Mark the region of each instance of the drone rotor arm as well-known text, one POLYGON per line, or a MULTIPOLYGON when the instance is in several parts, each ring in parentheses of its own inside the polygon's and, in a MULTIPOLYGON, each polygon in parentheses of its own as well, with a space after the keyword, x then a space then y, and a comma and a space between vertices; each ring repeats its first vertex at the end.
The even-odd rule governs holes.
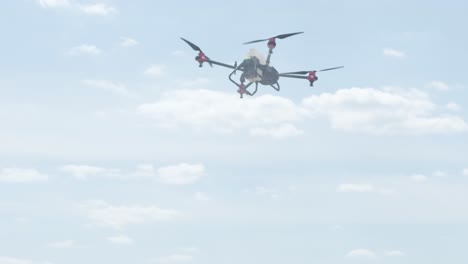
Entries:
POLYGON ((208 63, 224 67, 229 68, 234 70, 238 70, 243 71, 243 69, 237 66, 233 65, 231 65, 219 62, 209 59, 207 61, 208 63))
POLYGON ((207 56, 204 53, 200 47, 193 43, 183 38, 180 39, 182 40, 190 46, 194 51, 198 51, 200 53, 199 54, 196 59, 200 64, 201 66, 203 62, 207 62, 212 68, 214 66, 212 65, 217 65, 233 69, 243 70, 235 66, 219 62, 212 60, 207 56))
POLYGON ((289 78, 304 79, 308 79, 308 77, 306 76, 301 76, 295 75, 284 73, 278 75, 281 77, 289 78))
POLYGON ((334 70, 342 68, 344 68, 344 66, 340 66, 336 67, 323 69, 316 71, 317 70, 305 71, 299 71, 293 72, 281 73, 284 74, 295 74, 302 75, 309 74, 311 72, 320 72, 334 70))
POLYGON ((309 71, 298 71, 296 72, 291 72, 283 73, 281 74, 290 75, 296 75, 294 74, 300 75, 304 75, 309 73, 309 71))

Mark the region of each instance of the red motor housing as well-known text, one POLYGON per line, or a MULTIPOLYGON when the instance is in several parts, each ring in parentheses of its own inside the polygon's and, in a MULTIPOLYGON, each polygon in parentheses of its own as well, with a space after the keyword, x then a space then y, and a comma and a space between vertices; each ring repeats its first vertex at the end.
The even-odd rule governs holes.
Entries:
POLYGON ((311 71, 310 73, 309 71, 308 80, 311 81, 315 81, 319 78, 316 76, 316 71, 311 71))
POLYGON ((200 65, 208 60, 208 59, 204 53, 203 52, 199 52, 198 56, 194 57, 196 58, 194 59, 200 63, 200 65))
POLYGON ((276 43, 275 38, 271 38, 268 40, 268 44, 267 45, 269 49, 274 49, 276 47, 276 43))
POLYGON ((307 79, 310 81, 310 86, 313 86, 313 83, 318 80, 318 77, 316 75, 316 71, 310 71, 307 79))

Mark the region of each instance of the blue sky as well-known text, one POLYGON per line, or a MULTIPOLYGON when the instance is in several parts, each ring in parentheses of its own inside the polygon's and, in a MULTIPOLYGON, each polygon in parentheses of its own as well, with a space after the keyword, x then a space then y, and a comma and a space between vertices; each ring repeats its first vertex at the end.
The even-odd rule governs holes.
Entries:
POLYGON ((468 228, 468 134, 466 65, 468 39, 465 35, 467 2, 461 1, 290 1, 286 2, 258 1, 222 2, 218 1, 22 0, 3 2, 0 11, 0 71, 0 264, 85 263, 309 263, 465 263, 468 228), (271 63, 281 72, 317 69, 345 65, 344 69, 320 74, 313 88, 304 80, 281 79, 281 92, 263 86, 255 97, 240 98, 227 78, 229 70, 218 67, 198 67, 194 53, 179 37, 183 37, 199 45, 210 58, 227 63, 241 62, 250 47, 267 54, 265 42, 244 47, 243 42, 296 31, 306 32, 278 42, 271 63))

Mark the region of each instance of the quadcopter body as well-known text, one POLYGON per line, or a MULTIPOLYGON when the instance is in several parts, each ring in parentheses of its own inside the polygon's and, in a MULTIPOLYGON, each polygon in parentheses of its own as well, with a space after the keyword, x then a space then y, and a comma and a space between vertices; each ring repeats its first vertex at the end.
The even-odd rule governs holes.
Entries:
POLYGON ((258 82, 263 85, 272 85, 276 84, 279 79, 279 74, 277 70, 273 67, 269 65, 267 65, 266 60, 261 53, 254 49, 252 49, 247 53, 247 57, 239 66, 243 68, 243 76, 241 76, 241 80, 243 78, 251 82, 258 82))
POLYGON ((242 61, 239 65, 235 64, 231 65, 215 61, 206 56, 204 52, 197 46, 184 38, 180 38, 195 50, 199 52, 195 59, 199 63, 199 67, 202 67, 205 62, 211 66, 216 65, 225 67, 233 70, 229 76, 229 80, 238 87, 237 91, 240 95, 240 99, 245 94, 252 96, 257 92, 259 83, 266 86, 270 86, 277 91, 281 90, 278 81, 280 77, 302 79, 308 80, 311 87, 318 78, 315 74, 320 71, 327 71, 342 68, 343 66, 336 67, 319 70, 291 72, 285 73, 280 73, 272 66, 270 66, 270 61, 273 50, 276 46, 276 39, 283 39, 295 35, 303 33, 304 32, 298 32, 294 33, 291 33, 279 35, 275 37, 266 39, 251 41, 243 44, 248 44, 265 41, 268 41, 267 45, 269 50, 266 60, 261 53, 254 49, 251 49, 247 54, 247 58, 242 61), (242 73, 238 82, 232 78, 238 70, 242 72, 242 73), (246 89, 255 83, 255 91, 250 91, 246 89))

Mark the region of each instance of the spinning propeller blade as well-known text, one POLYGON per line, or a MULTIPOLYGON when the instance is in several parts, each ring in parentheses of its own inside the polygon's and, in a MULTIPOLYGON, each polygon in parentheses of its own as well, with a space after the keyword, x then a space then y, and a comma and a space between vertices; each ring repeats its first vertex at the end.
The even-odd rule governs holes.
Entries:
MULTIPOLYGON (((203 53, 203 52, 198 46, 187 40, 183 38, 180 38, 189 45, 193 50, 198 51, 201 53, 203 53)), ((213 64, 209 61, 208 60, 209 65, 212 67, 213 67, 213 64)), ((210 60, 210 58, 205 55, 205 57, 209 60, 210 60)))
POLYGON ((345 66, 340 66, 336 67, 330 68, 319 70, 319 72, 333 70, 342 68, 345 66))
POLYGON ((261 39, 263 40, 258 40, 242 43, 245 44, 250 44, 260 42, 266 41, 269 39, 261 39))
POLYGON ((291 36, 304 33, 305 32, 297 32, 293 33, 290 33, 278 35, 279 36, 273 37, 276 38, 283 39, 291 36))
MULTIPOLYGON (((285 74, 297 74, 301 75, 308 74, 310 72, 314 72, 312 71, 296 71, 298 72, 294 72, 282 73, 285 74)), ((340 66, 331 68, 323 69, 316 71, 317 72, 327 71, 332 70, 343 68, 345 66, 340 66)))
POLYGON ((183 38, 180 38, 189 45, 193 50, 197 51, 202 52, 202 51, 198 46, 183 38))
POLYGON ((291 33, 283 34, 273 37, 266 39, 265 39, 250 41, 242 44, 248 44, 260 42, 266 41, 272 38, 277 38, 282 39, 295 35, 300 34, 305 32, 294 32, 296 33, 291 33))

